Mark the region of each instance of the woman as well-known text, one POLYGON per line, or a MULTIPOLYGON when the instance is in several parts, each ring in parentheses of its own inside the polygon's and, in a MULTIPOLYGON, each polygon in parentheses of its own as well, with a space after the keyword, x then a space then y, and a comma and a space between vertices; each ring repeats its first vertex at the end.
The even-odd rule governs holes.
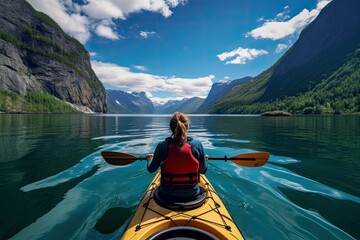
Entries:
POLYGON ((170 121, 170 129, 172 133, 171 137, 166 138, 163 142, 159 143, 156 148, 154 154, 148 154, 147 159, 152 160, 147 170, 151 173, 155 172, 161 165, 161 183, 159 189, 159 195, 167 199, 189 201, 197 197, 200 193, 200 189, 198 185, 199 177, 199 173, 205 174, 207 167, 206 157, 203 146, 200 141, 187 137, 187 134, 190 122, 188 116, 183 113, 175 112, 170 121))

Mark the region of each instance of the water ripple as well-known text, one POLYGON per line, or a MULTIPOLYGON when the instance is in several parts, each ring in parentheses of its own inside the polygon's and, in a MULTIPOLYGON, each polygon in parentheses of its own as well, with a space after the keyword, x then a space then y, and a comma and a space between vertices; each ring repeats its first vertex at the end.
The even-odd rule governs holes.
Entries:
MULTIPOLYGON (((121 129, 122 125, 117 116, 116 128, 109 133, 104 132, 90 139, 101 142, 95 152, 80 160, 73 166, 53 176, 23 186, 21 190, 27 194, 32 191, 48 188, 48 193, 57 190, 57 186, 80 177, 63 196, 53 208, 16 234, 12 239, 56 239, 60 237, 68 239, 119 239, 153 175, 146 171, 146 162, 138 161, 126 166, 112 166, 106 163, 99 153, 103 150, 124 152, 135 155, 143 156, 154 151, 156 144, 168 136, 169 132, 156 118, 146 118, 144 125, 132 125, 132 121, 126 122, 128 129, 121 129), (109 231, 100 226, 109 225, 120 217, 111 217, 113 213, 121 214, 122 221, 109 231)), ((359 214, 353 213, 360 209, 360 198, 331 187, 291 171, 285 167, 301 165, 301 161, 290 157, 271 154, 268 164, 262 167, 242 167, 228 161, 209 161, 207 176, 247 239, 354 239, 347 232, 354 232, 353 226, 358 226, 359 214)), ((206 124, 194 124, 189 134, 202 142, 208 155, 212 157, 232 156, 243 153, 262 151, 261 147, 249 134, 245 136, 228 131, 205 128, 206 124)), ((130 120, 130 116, 125 116, 130 120)))
POLYGON ((45 179, 29 184, 22 187, 21 188, 22 191, 27 192, 43 188, 52 187, 56 186, 60 184, 81 176, 87 173, 95 166, 103 162, 102 158, 98 153, 94 153, 84 158, 77 164, 70 168, 55 175, 49 177, 45 179))

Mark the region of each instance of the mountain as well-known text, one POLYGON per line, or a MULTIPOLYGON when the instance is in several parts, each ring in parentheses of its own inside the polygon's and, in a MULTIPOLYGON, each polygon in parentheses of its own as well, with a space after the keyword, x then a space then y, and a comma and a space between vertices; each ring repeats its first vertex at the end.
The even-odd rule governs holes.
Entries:
POLYGON ((108 109, 108 113, 127 114, 149 114, 154 113, 155 109, 153 104, 151 100, 147 98, 146 94, 143 92, 137 93, 133 92, 132 94, 119 90, 110 90, 106 90, 107 98, 108 109))
POLYGON ((209 93, 207 97, 203 103, 197 110, 197 112, 207 112, 216 102, 218 100, 224 95, 228 92, 234 87, 238 85, 246 82, 252 79, 250 78, 252 77, 245 77, 243 78, 225 82, 218 82, 213 84, 209 93))
POLYGON ((59 105, 74 106, 82 111, 103 112, 107 111, 105 89, 90 66, 90 56, 84 47, 75 39, 66 34, 53 20, 46 15, 33 9, 31 5, 24 0, 1 0, 0 6, 0 98, 2 102, 0 111, 6 111, 10 112, 17 111, 21 112, 34 111, 51 111, 54 104, 59 105))
POLYGON ((360 99, 360 71, 359 65, 360 39, 360 0, 332 0, 321 12, 314 21, 305 28, 294 45, 270 68, 251 80, 234 88, 227 94, 221 98, 210 111, 214 113, 258 113, 271 110, 281 109, 296 113, 346 113, 359 111, 360 99))
POLYGON ((156 106, 155 111, 157 113, 172 113, 176 112, 191 113, 197 113, 199 106, 203 104, 204 100, 203 98, 195 97, 191 98, 185 98, 182 100, 173 100, 169 101, 165 104, 156 106))

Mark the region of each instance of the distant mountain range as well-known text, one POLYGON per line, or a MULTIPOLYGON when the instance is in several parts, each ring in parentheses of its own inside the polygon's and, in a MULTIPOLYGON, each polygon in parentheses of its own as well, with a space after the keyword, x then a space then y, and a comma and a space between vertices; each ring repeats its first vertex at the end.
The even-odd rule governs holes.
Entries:
POLYGON ((155 113, 159 114, 168 113, 172 113, 178 111, 186 113, 195 113, 200 105, 204 102, 204 99, 196 97, 192 98, 175 101, 169 101, 163 105, 155 104, 148 98, 144 92, 136 93, 128 93, 121 90, 106 90, 107 96, 108 109, 108 113, 127 114, 151 114, 155 113))
POLYGON ((192 113, 197 113, 197 110, 199 107, 204 101, 204 98, 194 97, 192 98, 185 98, 182 100, 172 101, 168 101, 166 104, 162 105, 158 105, 154 108, 156 109, 155 113, 173 113, 179 111, 177 112, 192 113))
POLYGON ((234 87, 245 83, 251 79, 251 77, 245 77, 245 78, 224 82, 214 83, 206 99, 197 97, 189 98, 185 98, 181 100, 171 100, 163 104, 155 104, 148 98, 144 92, 136 93, 128 93, 121 90, 106 90, 107 95, 108 111, 110 113, 121 113, 128 114, 132 113, 139 114, 150 114, 154 113, 159 114, 164 114, 173 113, 177 111, 187 113, 206 113, 216 102, 220 98, 234 87))
POLYGON ((106 90, 107 95, 108 113, 116 113, 121 114, 119 113, 130 114, 150 114, 155 112, 154 106, 151 100, 147 98, 145 92, 135 93, 129 93, 119 90, 106 90))

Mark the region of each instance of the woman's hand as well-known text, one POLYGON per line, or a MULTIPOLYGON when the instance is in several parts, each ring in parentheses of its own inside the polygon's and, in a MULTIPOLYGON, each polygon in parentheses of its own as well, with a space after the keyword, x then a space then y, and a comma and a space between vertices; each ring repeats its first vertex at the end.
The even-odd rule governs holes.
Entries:
POLYGON ((206 161, 208 161, 209 156, 207 154, 206 157, 206 161))
POLYGON ((155 154, 148 154, 146 157, 147 160, 152 160, 154 155, 155 154))

